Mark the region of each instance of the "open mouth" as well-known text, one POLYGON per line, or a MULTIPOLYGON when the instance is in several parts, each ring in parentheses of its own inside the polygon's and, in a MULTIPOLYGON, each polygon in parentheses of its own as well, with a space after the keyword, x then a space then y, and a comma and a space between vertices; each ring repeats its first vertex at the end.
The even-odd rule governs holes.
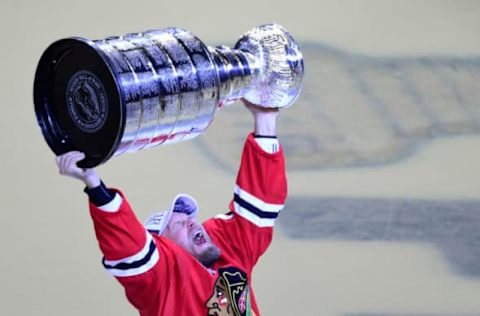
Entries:
POLYGON ((195 232, 192 239, 194 244, 198 246, 202 245, 207 242, 206 241, 205 236, 203 232, 199 230, 200 231, 195 232))

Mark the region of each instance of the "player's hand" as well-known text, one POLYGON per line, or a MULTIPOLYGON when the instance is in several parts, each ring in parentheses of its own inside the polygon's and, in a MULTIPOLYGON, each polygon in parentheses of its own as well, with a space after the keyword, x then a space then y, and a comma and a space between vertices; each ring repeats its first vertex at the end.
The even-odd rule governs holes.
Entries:
POLYGON ((56 157, 56 163, 58 167, 60 174, 66 176, 78 179, 84 182, 88 187, 92 188, 98 186, 100 183, 100 179, 93 168, 82 168, 78 167, 77 163, 85 158, 85 154, 81 152, 75 151, 71 151, 56 157))

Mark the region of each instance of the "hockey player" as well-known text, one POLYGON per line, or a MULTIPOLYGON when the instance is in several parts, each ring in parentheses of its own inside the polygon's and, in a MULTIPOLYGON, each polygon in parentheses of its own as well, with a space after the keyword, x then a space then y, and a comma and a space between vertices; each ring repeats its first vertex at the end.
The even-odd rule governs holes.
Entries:
POLYGON ((85 183, 89 201, 90 211, 99 245, 104 257, 103 265, 119 282, 124 288, 128 299, 143 316, 260 315, 251 284, 252 271, 259 258, 266 250, 272 239, 274 222, 285 203, 287 188, 283 151, 276 137, 276 122, 279 110, 261 108, 244 101, 254 118, 254 132, 248 135, 243 151, 229 212, 207 220, 202 224, 197 222, 196 216, 199 209, 196 201, 190 195, 180 194, 174 199, 170 208, 164 212, 152 214, 143 225, 136 217, 123 192, 113 188, 107 188, 93 169, 81 169, 76 165, 85 155, 79 152, 70 152, 56 158, 60 174, 79 179, 85 183))

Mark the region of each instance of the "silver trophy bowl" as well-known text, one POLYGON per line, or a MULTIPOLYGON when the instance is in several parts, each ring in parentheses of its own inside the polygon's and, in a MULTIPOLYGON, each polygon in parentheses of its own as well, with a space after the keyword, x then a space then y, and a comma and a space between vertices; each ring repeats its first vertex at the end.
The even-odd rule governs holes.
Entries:
POLYGON ((212 122, 217 109, 243 98, 252 103, 263 107, 282 108, 290 106, 297 98, 301 90, 304 68, 302 55, 294 39, 284 28, 274 23, 258 27, 243 35, 233 48, 222 46, 215 47, 207 46, 190 32, 179 28, 155 30, 92 41, 82 38, 69 38, 56 41, 47 48, 40 59, 35 76, 34 89, 34 101, 37 120, 45 139, 56 156, 72 150, 78 150, 86 153, 86 158, 78 164, 82 167, 93 167, 124 153, 131 153, 155 146, 170 144, 191 139, 203 133, 212 122))

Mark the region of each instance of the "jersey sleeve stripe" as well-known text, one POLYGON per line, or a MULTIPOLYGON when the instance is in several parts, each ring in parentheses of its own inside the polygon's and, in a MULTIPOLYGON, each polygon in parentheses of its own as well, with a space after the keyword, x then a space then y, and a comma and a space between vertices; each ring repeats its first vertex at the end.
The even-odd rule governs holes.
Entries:
POLYGON ((264 212, 267 212, 278 213, 283 209, 284 205, 280 204, 268 203, 258 198, 244 190, 242 190, 240 186, 236 185, 234 190, 234 194, 236 195, 242 200, 248 203, 254 207, 264 212))
POLYGON ((241 199, 239 195, 235 194, 234 195, 234 202, 240 206, 243 209, 254 214, 260 218, 274 219, 278 217, 278 212, 266 212, 262 210, 251 204, 245 200, 241 199))
POLYGON ((243 207, 239 204, 236 202, 233 203, 235 211, 239 216, 240 216, 244 218, 252 223, 257 226, 262 227, 273 227, 274 225, 274 218, 262 218, 257 215, 249 210, 243 207))
POLYGON ((106 270, 113 275, 117 277, 122 277, 138 275, 143 273, 149 270, 157 263, 159 259, 159 255, 158 250, 152 237, 148 232, 147 234, 147 240, 144 248, 138 253, 132 256, 119 260, 109 260, 103 259, 103 264, 106 270))
POLYGON ((120 207, 123 201, 123 200, 120 194, 116 193, 113 199, 113 200, 108 203, 98 207, 101 210, 107 212, 117 212, 120 207))

